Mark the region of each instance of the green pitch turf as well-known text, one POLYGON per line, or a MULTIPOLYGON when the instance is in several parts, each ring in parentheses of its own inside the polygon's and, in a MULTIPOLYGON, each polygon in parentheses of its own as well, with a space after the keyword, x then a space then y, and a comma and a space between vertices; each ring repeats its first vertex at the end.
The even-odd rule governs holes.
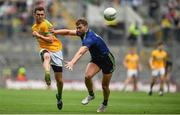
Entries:
MULTIPOLYGON (((40 114, 96 114, 96 111, 98 107, 102 100, 102 94, 99 90, 95 92, 96 96, 95 100, 92 101, 92 102, 85 106, 81 104, 81 100, 85 97, 87 93, 84 91, 64 91, 63 94, 63 98, 64 106, 62 110, 61 111, 56 108, 56 102, 55 95, 56 91, 46 90, 14 90, 0 89, 0 114, 35 114, 33 113, 40 114)), ((147 93, 141 92, 135 92, 137 93, 129 92, 124 92, 112 91, 110 96, 109 105, 105 114, 140 114, 147 114, 145 113, 151 114, 155 113, 160 114, 180 113, 180 93, 168 93, 161 97, 156 93, 153 94, 153 96, 148 96, 147 93)))

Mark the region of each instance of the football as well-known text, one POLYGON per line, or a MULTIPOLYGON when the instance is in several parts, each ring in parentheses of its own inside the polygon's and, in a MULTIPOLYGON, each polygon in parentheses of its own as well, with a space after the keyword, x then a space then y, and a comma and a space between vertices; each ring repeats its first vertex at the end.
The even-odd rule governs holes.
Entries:
POLYGON ((117 12, 116 9, 112 8, 113 7, 109 7, 105 9, 104 12, 104 16, 105 20, 110 21, 114 20, 116 17, 117 12))

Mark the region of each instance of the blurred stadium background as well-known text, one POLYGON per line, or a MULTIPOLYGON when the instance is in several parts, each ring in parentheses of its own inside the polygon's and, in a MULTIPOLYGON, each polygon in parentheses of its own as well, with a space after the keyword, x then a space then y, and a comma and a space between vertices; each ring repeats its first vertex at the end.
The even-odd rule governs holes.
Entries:
MULTIPOLYGON (((0 87, 12 87, 7 85, 18 84, 23 87, 24 82, 24 88, 28 81, 33 81, 37 83, 36 87, 45 86, 43 81, 44 79, 43 69, 41 65, 41 61, 39 58, 37 42, 32 36, 31 31, 31 27, 33 23, 33 19, 32 12, 34 7, 40 5, 45 7, 47 11, 47 18, 53 23, 56 28, 69 28, 71 29, 75 27, 74 23, 77 18, 83 17, 87 18, 90 27, 100 35, 101 35, 109 46, 116 59, 116 69, 113 75, 111 84, 115 83, 114 88, 117 89, 126 78, 126 71, 122 64, 124 56, 127 52, 129 47, 131 44, 128 38, 130 34, 129 29, 132 23, 137 25, 137 39, 133 41, 141 58, 143 69, 139 77, 139 86, 141 86, 141 90, 145 90, 142 88, 145 86, 149 87, 151 71, 148 65, 148 60, 151 52, 157 42, 163 40, 167 50, 173 63, 173 70, 171 78, 171 83, 174 88, 176 88, 171 90, 174 91, 179 90, 180 82, 180 53, 177 51, 180 51, 180 0, 0 0, 0 87), (103 10, 108 7, 113 7, 118 11, 117 20, 110 22, 106 22, 103 17, 103 10), (18 71, 19 67, 24 67, 26 71, 26 77, 27 81, 23 82, 17 82, 18 71), (148 28, 143 33, 143 27, 148 28)), ((84 72, 86 65, 89 61, 89 53, 77 63, 73 72, 64 69, 63 78, 65 82, 65 85, 73 81, 77 81, 73 86, 86 88, 83 86, 79 86, 79 82, 84 81, 84 72)), ((72 40, 67 37, 59 36, 59 39, 63 42, 64 48, 64 60, 70 60, 81 45, 80 39, 74 38, 72 40)), ((100 87, 99 81, 101 80, 101 72, 94 79, 100 87)))

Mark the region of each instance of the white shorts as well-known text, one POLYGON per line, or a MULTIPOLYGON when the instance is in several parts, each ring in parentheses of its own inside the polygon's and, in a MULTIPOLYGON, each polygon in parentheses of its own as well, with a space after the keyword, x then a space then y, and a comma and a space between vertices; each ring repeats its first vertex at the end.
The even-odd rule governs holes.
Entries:
POLYGON ((165 68, 159 68, 161 69, 156 69, 152 70, 152 76, 157 77, 166 75, 165 74, 165 68))
POLYGON ((136 70, 131 69, 127 70, 127 76, 130 77, 137 77, 138 75, 138 71, 136 70))
POLYGON ((62 67, 63 65, 63 55, 61 50, 60 50, 56 52, 52 52, 45 49, 42 49, 40 52, 40 54, 42 61, 44 60, 42 55, 45 50, 46 53, 46 51, 50 53, 51 61, 51 65, 59 66, 62 67))

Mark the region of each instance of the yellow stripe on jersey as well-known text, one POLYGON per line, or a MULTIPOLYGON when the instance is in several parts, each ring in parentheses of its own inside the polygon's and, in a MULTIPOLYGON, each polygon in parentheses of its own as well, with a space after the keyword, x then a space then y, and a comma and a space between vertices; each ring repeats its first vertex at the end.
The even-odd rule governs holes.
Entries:
MULTIPOLYGON (((40 50, 42 49, 46 49, 50 51, 54 52, 58 51, 62 49, 62 45, 61 41, 57 39, 55 35, 53 35, 53 43, 50 43, 39 38, 37 38, 37 40, 39 44, 40 50)), ((34 24, 32 27, 32 31, 36 31, 42 35, 45 36, 49 36, 47 35, 51 34, 49 30, 49 29, 53 27, 53 25, 47 20, 45 20, 39 24, 34 24)))

